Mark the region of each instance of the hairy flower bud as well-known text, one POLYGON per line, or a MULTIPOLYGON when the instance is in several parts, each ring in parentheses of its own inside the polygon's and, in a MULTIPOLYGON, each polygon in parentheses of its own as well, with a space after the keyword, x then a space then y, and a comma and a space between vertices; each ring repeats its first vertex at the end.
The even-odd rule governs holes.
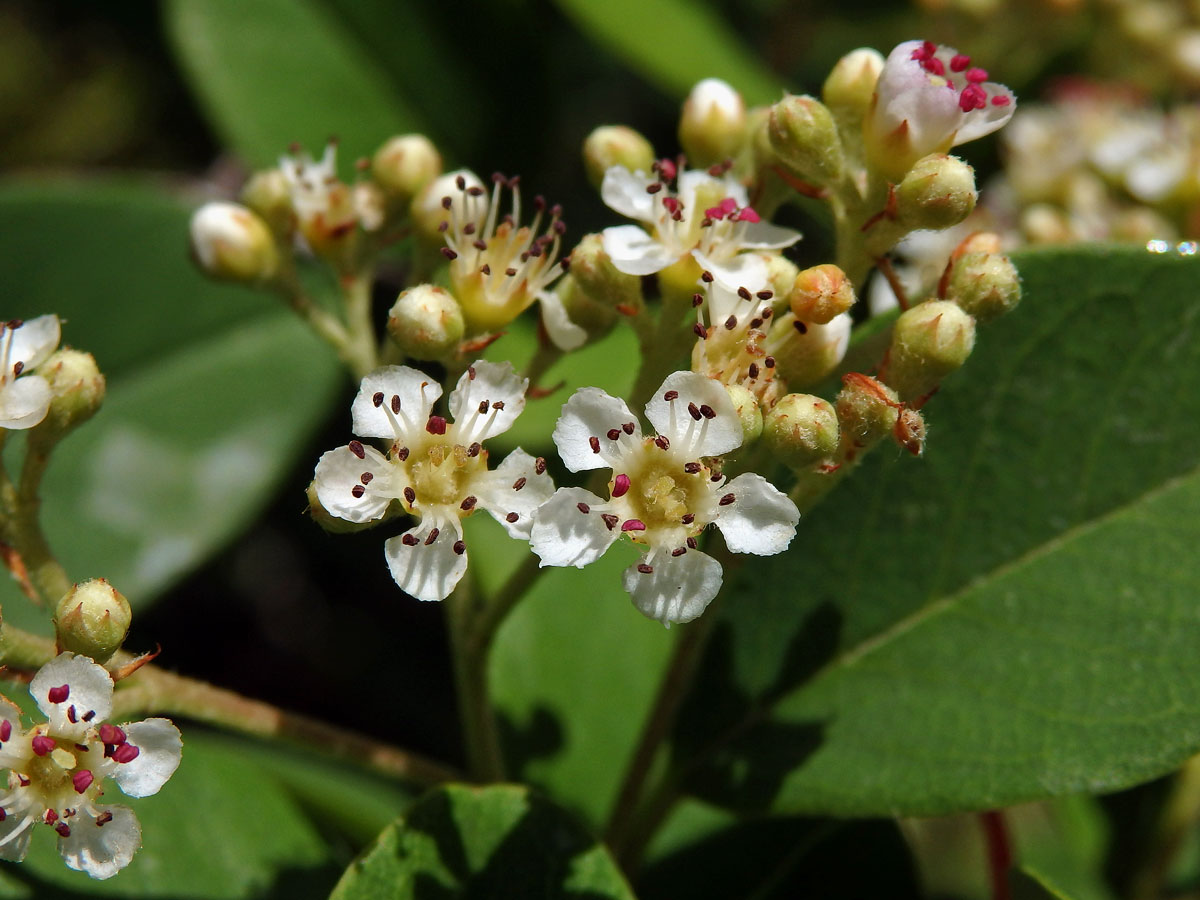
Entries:
POLYGON ((44 445, 55 442, 67 433, 93 416, 102 404, 106 391, 106 382, 92 354, 68 348, 56 350, 38 369, 38 374, 47 380, 52 392, 52 397, 47 415, 30 433, 30 442, 44 445))
POLYGON ((840 179, 844 168, 843 150, 836 125, 828 108, 818 100, 809 96, 787 95, 771 108, 768 131, 771 147, 781 163, 800 178, 817 185, 829 185, 840 179))
POLYGON ((847 312, 856 301, 853 285, 838 266, 831 264, 823 264, 803 270, 797 274, 787 298, 793 313, 801 321, 825 324, 831 321, 838 315, 847 312))
POLYGON ((892 432, 896 425, 901 405, 895 391, 875 379, 861 373, 849 373, 843 376, 843 387, 836 399, 836 408, 841 430, 843 444, 852 444, 861 447, 871 446, 892 432))
POLYGON ((747 115, 743 99, 733 87, 720 79, 708 78, 697 83, 690 92, 683 106, 678 129, 679 141, 691 164, 698 167, 704 167, 735 157, 746 139, 747 115))
POLYGON ((929 301, 906 311, 896 320, 884 378, 896 391, 902 401, 918 400, 935 388, 943 378, 961 366, 966 360, 973 348, 975 336, 975 321, 955 303, 948 301, 929 301))
POLYGON ((570 275, 591 299, 626 314, 634 314, 644 307, 644 299, 640 277, 622 272, 617 269, 604 249, 602 236, 598 234, 588 234, 583 237, 570 254, 570 275))
POLYGON ((375 181, 383 191, 387 202, 391 204, 408 204, 417 193, 442 172, 442 158, 434 144, 422 134, 407 134, 391 137, 377 150, 372 159, 371 172, 375 181))
POLYGON ((869 48, 859 48, 842 57, 831 71, 822 88, 822 99, 837 119, 848 125, 861 122, 870 105, 879 76, 884 66, 884 57, 876 50, 869 48))
POLYGON ((623 125, 598 126, 588 135, 583 144, 583 160, 589 181, 598 189, 603 181, 605 173, 611 166, 619 166, 631 171, 649 173, 655 158, 653 147, 647 139, 634 129, 623 125))
POLYGON ((54 620, 59 649, 89 657, 102 665, 119 650, 128 632, 132 616, 130 603, 102 577, 77 584, 57 603, 54 620))
POLYGON ((287 179, 279 168, 256 171, 242 188, 240 199, 245 206, 260 216, 274 233, 281 236, 291 236, 295 226, 295 214, 292 202, 290 185, 287 179))
POLYGON ((451 293, 443 288, 424 284, 402 291, 388 313, 387 328, 392 338, 407 355, 423 360, 440 359, 452 351, 463 337, 465 325, 461 306, 451 293))
POLYGON ((774 456, 791 468, 802 468, 833 458, 837 452, 839 444, 839 426, 837 414, 832 404, 816 395, 794 393, 785 395, 764 417, 763 437, 774 456))
POLYGON ((960 223, 974 210, 977 196, 973 169, 959 158, 943 154, 932 154, 918 160, 896 189, 897 212, 899 221, 908 230, 926 229, 941 230, 960 223))
POLYGON ((210 202, 199 208, 192 216, 190 231, 194 258, 206 274, 221 279, 246 283, 258 283, 271 279, 278 269, 279 259, 275 241, 265 221, 246 206, 225 202, 210 202))
POLYGON ((944 298, 955 302, 966 312, 980 322, 989 321, 1011 310, 1021 301, 1021 290, 1020 276, 1007 255, 995 253, 968 253, 957 257, 951 262, 945 281, 944 298))

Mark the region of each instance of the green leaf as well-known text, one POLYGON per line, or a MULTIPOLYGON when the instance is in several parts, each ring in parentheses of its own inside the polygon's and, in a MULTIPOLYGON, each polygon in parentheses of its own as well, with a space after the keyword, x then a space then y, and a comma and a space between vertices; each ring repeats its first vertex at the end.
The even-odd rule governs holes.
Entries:
POLYGON ((1195 603, 1200 511, 1200 260, 1162 257, 1131 249, 1090 248, 1020 254, 1026 299, 1015 314, 981 329, 975 354, 924 410, 931 425, 927 457, 916 462, 884 448, 803 521, 790 551, 746 567, 717 625, 677 737, 680 762, 704 748, 703 760, 689 767, 691 789, 711 800, 739 807, 842 815, 931 814, 990 808, 1067 793, 1111 791, 1165 773, 1200 748, 1200 608, 1195 603))
POLYGON ((256 167, 271 166, 293 141, 316 153, 332 135, 338 138, 344 167, 360 156, 369 155, 392 134, 422 130, 417 116, 392 88, 387 77, 333 15, 313 0, 172 0, 166 7, 167 30, 194 90, 225 141, 256 167))
MULTIPOLYGON (((27 316, 54 311, 64 318, 64 342, 94 353, 109 382, 106 402, 97 415, 58 447, 44 483, 42 521, 53 547, 73 579, 105 576, 138 606, 148 602, 234 537, 270 498, 308 436, 322 420, 339 378, 332 354, 273 299, 206 282, 186 260, 187 207, 147 185, 74 184, 12 186, 0 192, 0 212, 11 227, 5 254, 0 257, 0 281, 19 302, 10 312, 27 316)), ((34 609, 6 578, 0 589, 6 622, 44 631, 48 624, 45 611, 34 609)))
POLYGON ((331 896, 331 900, 388 900, 511 897, 571 900, 632 900, 633 894, 604 847, 560 809, 523 787, 503 785, 481 788, 453 785, 438 790, 415 805, 402 820, 387 828, 372 847, 348 869, 331 896))
POLYGON ((771 103, 779 99, 783 81, 762 66, 755 56, 711 9, 692 0, 609 0, 599 3, 588 0, 555 0, 558 7, 595 41, 618 56, 628 65, 667 94, 682 98, 696 82, 708 77, 722 78, 741 92, 748 105, 771 103))

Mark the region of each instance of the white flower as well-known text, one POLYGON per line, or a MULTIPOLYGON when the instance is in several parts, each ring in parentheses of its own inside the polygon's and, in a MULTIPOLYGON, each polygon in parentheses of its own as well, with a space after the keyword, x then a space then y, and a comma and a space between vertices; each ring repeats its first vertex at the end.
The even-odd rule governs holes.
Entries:
POLYGON ((140 825, 128 807, 99 804, 104 780, 111 777, 128 797, 143 797, 155 794, 179 766, 182 744, 178 730, 168 719, 154 718, 119 726, 104 723, 112 708, 113 681, 105 670, 88 658, 65 652, 42 667, 30 684, 31 695, 48 721, 26 730, 21 727, 18 707, 6 700, 0 700, 0 768, 9 769, 8 793, 0 798, 0 858, 16 861, 25 858, 35 824, 49 825, 58 835, 58 849, 67 865, 98 879, 110 878, 129 863, 141 843, 140 825))
POLYGON ((420 600, 442 600, 450 594, 467 569, 467 555, 460 519, 485 508, 515 538, 528 539, 534 509, 554 492, 544 462, 517 448, 493 471, 487 470, 488 453, 481 442, 506 431, 524 408, 527 379, 518 378, 509 363, 476 362, 463 374, 448 401, 452 422, 431 412, 442 388, 418 370, 401 366, 384 367, 365 377, 352 407, 353 429, 358 436, 392 441, 386 454, 358 441, 323 454, 316 467, 314 484, 320 504, 332 515, 358 524, 382 518, 394 500, 420 521, 416 527, 385 542, 385 557, 394 579, 404 591, 420 600))
POLYGON ((377 198, 363 185, 350 186, 338 179, 336 164, 336 143, 329 142, 319 162, 295 146, 291 155, 282 156, 279 161, 280 169, 290 188, 292 205, 302 235, 312 251, 321 253, 354 232, 358 225, 369 231, 377 229, 382 223, 383 215, 377 198))
POLYGON ((636 419, 623 401, 592 387, 580 389, 566 403, 553 435, 563 461, 571 471, 612 468, 608 501, 580 488, 563 488, 537 510, 530 543, 544 566, 584 566, 596 560, 623 534, 647 548, 644 556, 624 573, 623 585, 640 611, 665 624, 690 621, 700 615, 717 592, 723 579, 719 562, 698 550, 696 538, 708 524, 716 524, 731 551, 767 555, 785 550, 794 535, 799 513, 792 501, 757 474, 745 473, 728 482, 704 460, 738 448, 743 438, 741 423, 725 388, 710 378, 689 371, 670 374, 646 408, 646 415, 659 434, 644 438, 636 419))
POLYGON ((708 171, 688 170, 678 172, 674 163, 664 159, 655 164, 655 178, 617 166, 607 169, 601 188, 602 199, 610 208, 649 227, 649 232, 636 225, 613 226, 602 231, 603 247, 619 271, 636 276, 660 272, 695 251, 706 258, 708 268, 728 287, 743 285, 754 291, 767 286, 767 266, 759 254, 742 251, 778 249, 788 246, 800 238, 799 232, 763 222, 750 205, 745 188, 720 165, 708 171))
POLYGON ((521 208, 518 177, 507 179, 497 173, 493 177, 493 188, 490 196, 474 174, 463 170, 453 176, 454 189, 440 199, 446 216, 442 226, 446 242, 442 252, 450 261, 451 288, 462 306, 470 335, 503 329, 537 299, 543 303, 543 322, 554 344, 565 350, 574 349, 586 341, 586 332, 569 320, 560 299, 546 289, 565 269, 557 260, 564 228, 559 205, 548 207, 541 196, 534 197, 535 216, 530 226, 520 226, 521 208), (511 213, 500 215, 502 189, 511 190, 511 213), (542 231, 543 217, 550 217, 542 231))
POLYGON ((49 314, 25 321, 16 319, 0 324, 0 428, 17 430, 32 428, 46 417, 52 397, 52 391, 46 379, 29 372, 48 358, 58 345, 61 335, 59 318, 55 315, 49 314))
POLYGON ((954 146, 982 137, 1003 126, 1012 116, 1016 98, 1006 86, 988 81, 987 71, 971 65, 970 58, 947 46, 914 40, 901 43, 889 55, 878 80, 870 109, 864 122, 864 137, 872 164, 892 180, 899 181, 917 159, 932 153, 944 153, 954 146))

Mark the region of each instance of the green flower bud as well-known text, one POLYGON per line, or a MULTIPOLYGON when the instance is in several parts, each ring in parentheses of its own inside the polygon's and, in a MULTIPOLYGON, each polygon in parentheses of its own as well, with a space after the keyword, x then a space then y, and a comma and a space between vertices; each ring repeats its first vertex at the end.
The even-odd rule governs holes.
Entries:
POLYGON ((901 400, 908 401, 917 400, 932 391, 944 377, 963 365, 973 348, 975 336, 975 320, 952 301, 929 301, 912 308, 901 315, 895 323, 886 368, 886 382, 895 389, 901 400))
POLYGON ((128 632, 132 615, 127 599, 102 578, 76 584, 57 604, 54 621, 58 645, 63 650, 89 657, 102 665, 119 650, 128 632))
POLYGON ((570 254, 569 274, 591 300, 628 315, 636 314, 645 306, 640 277, 618 271, 603 248, 602 237, 597 234, 588 234, 583 237, 570 254))
POLYGON ((886 60, 878 51, 870 48, 859 48, 842 57, 828 76, 822 88, 822 98, 838 120, 847 124, 861 123, 870 105, 879 76, 886 60))
POLYGON ((831 264, 822 264, 804 270, 798 273, 787 295, 789 305, 796 318, 802 321, 825 324, 831 321, 837 316, 848 311, 856 300, 853 285, 838 266, 831 264))
POLYGON ((621 166, 631 171, 641 171, 649 173, 655 158, 653 148, 649 141, 635 130, 623 125, 599 126, 589 134, 583 143, 583 160, 589 181, 598 189, 606 171, 613 166, 621 166))
POLYGON ((390 336, 407 355, 423 360, 440 359, 449 354, 462 339, 465 331, 464 316, 460 305, 453 295, 443 288, 427 284, 422 284, 401 292, 389 312, 387 326, 390 336))
POLYGON ((48 381, 53 395, 47 415, 30 433, 30 442, 36 444, 52 443, 92 417, 102 404, 106 391, 106 382, 92 354, 68 348, 63 348, 56 351, 37 369, 37 373, 48 381))
POLYGON ((276 235, 291 236, 295 225, 295 217, 290 186, 287 179, 280 169, 276 167, 254 173, 241 190, 241 201, 248 208, 259 215, 276 235))
POLYGON ((729 394, 742 426, 743 436, 742 447, 746 447, 758 440, 763 431, 764 419, 757 399, 753 393, 743 385, 724 385, 729 394))
POLYGON ((966 312, 980 322, 989 321, 1015 308, 1021 298, 1020 276, 1007 255, 991 253, 966 253, 952 260, 943 292, 944 297, 955 302, 966 312))
POLYGON ((977 198, 973 169, 960 159, 944 154, 930 154, 917 161, 895 190, 898 220, 908 230, 927 229, 942 230, 962 222, 974 209, 977 198))
POLYGON ((683 106, 678 129, 679 141, 691 164, 698 167, 705 167, 731 159, 738 153, 746 138, 747 114, 743 98, 727 83, 717 78, 708 78, 697 83, 692 89, 683 106))
POLYGON ((278 270, 279 258, 275 240, 265 221, 246 206, 225 202, 213 202, 204 205, 193 214, 190 227, 193 257, 206 274, 220 279, 246 283, 260 283, 271 279, 278 270))
POLYGON ((371 165, 372 176, 384 193, 386 200, 389 204, 407 204, 429 183, 442 172, 442 158, 435 146, 428 138, 420 134, 408 134, 391 137, 375 152, 371 165))
POLYGON ((832 403, 814 395, 793 393, 783 396, 764 417, 763 437, 774 456, 791 468, 801 469, 831 459, 836 455, 839 445, 839 427, 837 414, 832 403))
POLYGON ((841 178, 844 167, 843 151, 836 124, 828 108, 811 96, 785 95, 784 99, 775 104, 771 109, 768 130, 768 137, 775 154, 781 163, 800 178, 819 186, 833 184, 841 178))
POLYGON ((841 430, 843 444, 862 448, 871 446, 892 432, 896 425, 901 405, 895 391, 873 378, 859 373, 849 373, 843 376, 843 387, 836 399, 836 408, 841 430))

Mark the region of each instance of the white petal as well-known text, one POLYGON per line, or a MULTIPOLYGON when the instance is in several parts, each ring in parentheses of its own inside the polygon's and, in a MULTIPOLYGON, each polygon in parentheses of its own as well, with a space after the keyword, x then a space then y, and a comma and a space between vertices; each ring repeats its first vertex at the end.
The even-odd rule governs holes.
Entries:
POLYGON ((756 293, 769 287, 768 265, 762 255, 757 253, 746 253, 736 254, 722 261, 712 257, 706 257, 693 250, 693 255, 702 268, 708 271, 714 276, 715 282, 732 291, 744 287, 752 293, 756 293))
POLYGON ((19 378, 0 389, 0 428, 15 430, 31 428, 41 422, 47 414, 53 395, 49 383, 39 375, 28 375, 19 378))
POLYGON ((542 291, 537 294, 541 305, 542 322, 551 340, 558 349, 565 352, 577 349, 587 341, 588 333, 584 328, 571 321, 565 306, 557 293, 553 291, 542 291))
POLYGON ((355 523, 367 522, 383 516, 392 500, 399 496, 402 488, 395 483, 399 474, 383 454, 372 446, 359 444, 365 456, 360 459, 347 445, 324 453, 319 460, 314 473, 314 485, 320 505, 331 515, 355 523), (366 473, 372 476, 364 482, 363 477, 366 473), (356 488, 361 489, 361 496, 356 496, 356 488))
POLYGON ((418 370, 404 366, 388 366, 374 371, 363 378, 359 392, 352 404, 352 420, 354 433, 360 436, 393 439, 400 437, 410 441, 420 434, 428 419, 434 403, 441 396, 442 390, 438 382, 418 370), (389 411, 399 423, 402 432, 398 436, 389 411), (384 395, 381 406, 376 406, 374 400, 378 394, 384 395), (399 398, 398 404, 392 401, 394 396, 399 398), (392 411, 398 405, 399 413, 392 411))
POLYGON ((690 621, 698 617, 717 593, 722 583, 722 572, 720 564, 710 556, 695 550, 690 550, 675 558, 666 550, 655 549, 623 573, 622 583, 637 608, 645 615, 666 625, 690 621), (639 569, 639 565, 650 566, 651 572, 645 573, 639 569))
POLYGON ((955 134, 954 144, 958 145, 982 137, 995 131, 1005 125, 1012 117, 1017 106, 1014 93, 1002 84, 986 82, 981 85, 987 95, 987 105, 983 108, 972 110, 963 116, 963 122, 955 134), (1007 103, 1000 105, 993 103, 993 98, 999 96, 1007 97, 1007 103))
POLYGON ((680 172, 677 184, 678 197, 685 207, 685 215, 692 215, 703 210, 693 209, 699 201, 696 194, 701 193, 706 206, 727 198, 733 198, 739 207, 748 206, 748 195, 744 186, 736 179, 732 177, 718 178, 708 174, 706 170, 690 169, 680 172))
POLYGON ((581 488, 562 488, 536 510, 530 538, 531 549, 539 556, 542 566, 573 566, 581 568, 599 559, 621 534, 616 528, 609 528, 601 517, 607 507, 601 498, 581 488), (585 513, 578 507, 581 502, 590 510, 585 513))
POLYGON ((565 465, 573 472, 614 466, 621 458, 624 446, 639 444, 641 439, 640 425, 623 400, 612 397, 598 388, 586 387, 579 390, 565 403, 553 433, 554 442, 565 465), (615 441, 607 436, 615 429, 622 432, 615 441), (626 435, 621 427, 632 424, 632 434, 626 435))
POLYGON ((656 273, 677 261, 681 254, 678 249, 666 246, 637 225, 622 225, 604 229, 602 233, 602 245, 605 252, 611 259, 615 268, 626 274, 642 276, 656 273))
POLYGON ((601 186, 601 197, 606 205, 615 211, 627 217, 650 223, 654 222, 654 196, 645 190, 654 180, 640 172, 634 173, 621 166, 612 166, 605 173, 601 186))
POLYGON ((68 837, 59 837, 59 851, 68 867, 84 872, 96 879, 109 879, 127 865, 141 844, 141 833, 139 824, 132 810, 122 806, 102 807, 95 808, 101 813, 111 813, 112 819, 100 825, 89 811, 81 808, 69 822, 71 831, 68 837))
POLYGON ((538 475, 536 459, 518 447, 494 470, 472 483, 470 488, 477 498, 479 506, 485 509, 503 526, 510 536, 517 539, 528 540, 533 522, 533 512, 554 494, 554 483, 542 464, 542 473, 538 475), (508 517, 514 513, 518 516, 515 521, 509 522, 508 517))
POLYGON ((730 551, 760 555, 771 555, 784 551, 794 537, 800 515, 795 503, 761 476, 754 473, 744 473, 721 487, 724 495, 732 494, 735 499, 728 505, 718 507, 716 522, 730 551))
POLYGON ((57 315, 50 314, 40 316, 24 321, 22 325, 12 331, 8 360, 10 367, 18 362, 23 363, 24 370, 29 370, 45 361, 58 346, 61 336, 61 326, 57 315))
POLYGON ((155 794, 177 769, 181 759, 182 743, 179 731, 170 720, 163 718, 152 718, 141 721, 122 725, 128 743, 138 748, 139 754, 129 763, 117 763, 111 774, 123 792, 131 797, 143 797, 155 794))
POLYGON ((112 709, 113 682, 107 671, 87 657, 63 653, 44 665, 34 677, 29 686, 30 693, 39 708, 47 717, 54 733, 79 739, 87 731, 88 723, 97 724, 106 720, 112 709), (49 692, 64 685, 68 687, 66 698, 60 702, 51 702, 49 692), (69 721, 69 711, 73 708, 75 723, 69 721))
POLYGON ((32 810, 27 814, 18 813, 12 810, 5 810, 9 813, 4 820, 0 822, 0 859, 17 862, 23 861, 27 853, 34 826, 36 822, 32 815, 32 810))
POLYGON ((401 535, 385 541, 385 557, 394 580, 406 593, 421 601, 437 601, 445 599, 454 589, 465 573, 467 566, 467 552, 456 553, 453 548, 461 539, 460 526, 457 518, 439 520, 439 534, 431 544, 424 543, 435 524, 425 521, 407 533, 418 539, 414 546, 405 545, 401 535))
POLYGON ((495 363, 477 360, 460 378, 449 399, 449 410, 453 419, 457 442, 466 446, 507 431, 525 406, 525 396, 528 380, 517 375, 509 362, 495 363), (486 411, 481 412, 480 406, 487 403, 486 411))
POLYGON ((668 377, 646 405, 646 415, 660 434, 668 438, 673 448, 688 458, 719 455, 740 446, 743 439, 742 425, 728 393, 721 383, 706 376, 691 372, 675 372, 668 377), (700 416, 698 420, 690 413, 693 406, 700 416), (666 399, 668 392, 674 392, 676 396, 671 400, 666 399), (712 412, 711 416, 705 415, 705 407, 712 412))
POLYGON ((779 249, 787 247, 799 240, 802 236, 800 232, 764 221, 746 224, 738 242, 740 247, 744 249, 779 249))

